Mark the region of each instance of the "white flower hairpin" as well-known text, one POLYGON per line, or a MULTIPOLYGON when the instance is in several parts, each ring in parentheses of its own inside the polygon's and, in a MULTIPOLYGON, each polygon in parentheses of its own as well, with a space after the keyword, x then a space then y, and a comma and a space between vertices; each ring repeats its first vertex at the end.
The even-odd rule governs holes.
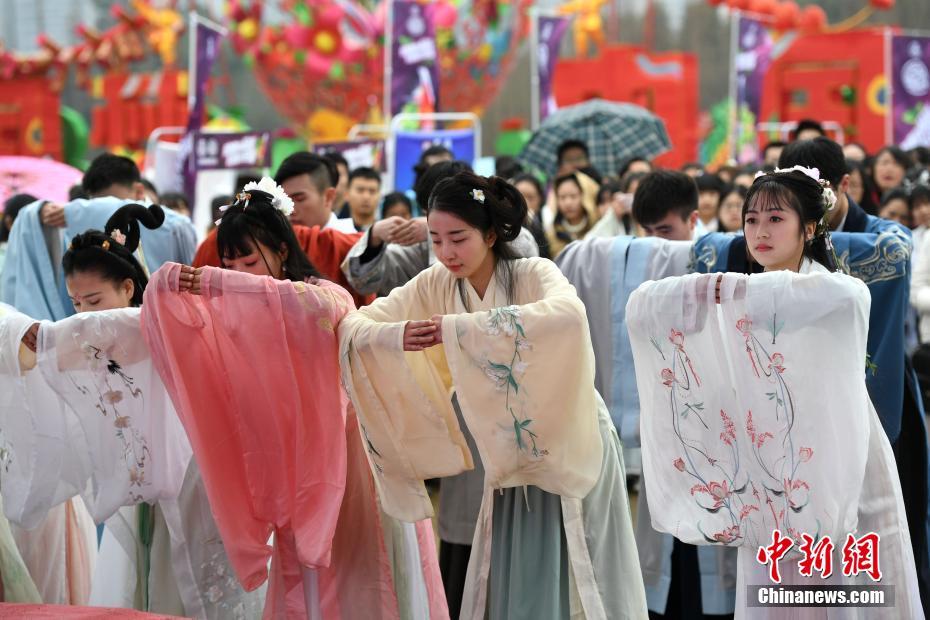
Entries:
POLYGON ((835 193, 831 188, 828 181, 821 179, 819 169, 806 167, 800 165, 796 165, 790 168, 777 168, 771 173, 760 171, 756 173, 754 180, 760 177, 769 174, 781 174, 793 172, 800 172, 817 182, 822 186, 822 199, 825 210, 829 211, 833 209, 837 201, 837 197, 835 193))
MULTIPOLYGON (((294 211, 293 201, 280 186, 275 183, 274 180, 268 177, 262 177, 260 181, 247 183, 236 197, 234 204, 220 206, 219 211, 224 214, 231 206, 242 204, 243 209, 248 208, 251 197, 248 190, 258 190, 267 193, 272 197, 271 202, 274 208, 281 212, 285 217, 289 217, 294 211)), ((214 223, 218 226, 222 220, 220 219, 214 223)))
POLYGON ((258 190, 268 193, 272 196, 272 205, 288 218, 294 211, 293 201, 280 186, 275 183, 274 180, 268 177, 262 177, 260 181, 256 182, 250 182, 244 186, 243 191, 258 190))
POLYGON ((478 189, 472 189, 471 192, 471 197, 476 201, 482 204, 486 203, 485 202, 485 195, 483 190, 478 189))

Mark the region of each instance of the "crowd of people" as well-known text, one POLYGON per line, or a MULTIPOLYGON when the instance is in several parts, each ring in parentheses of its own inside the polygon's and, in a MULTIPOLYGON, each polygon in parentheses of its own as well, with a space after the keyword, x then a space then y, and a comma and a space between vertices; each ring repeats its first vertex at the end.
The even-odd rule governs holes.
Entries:
MULTIPOLYGON (((292 153, 273 173, 213 199, 215 225, 198 236, 186 196, 158 193, 127 157, 98 155, 65 205, 22 194, 6 200, 0 234, 0 592, 5 603, 111 607, 201 618, 797 618, 796 609, 753 607, 746 588, 771 585, 780 565, 782 585, 847 587, 894 586, 893 606, 839 610, 841 617, 923 618, 930 603, 930 464, 924 411, 930 392, 930 196, 930 151, 839 145, 815 121, 805 121, 787 143, 769 142, 755 166, 660 168, 646 158, 629 157, 621 170, 597 170, 583 141, 569 139, 558 147, 558 168, 546 179, 509 157, 497 157, 495 176, 481 177, 441 145, 423 150, 410 192, 384 192, 379 170, 350 166, 339 154, 292 153), (842 551, 835 570, 818 575, 796 569, 824 540, 842 551), (873 563, 846 564, 876 534, 873 563)), ((820 619, 838 612, 823 607, 805 611, 820 619)))

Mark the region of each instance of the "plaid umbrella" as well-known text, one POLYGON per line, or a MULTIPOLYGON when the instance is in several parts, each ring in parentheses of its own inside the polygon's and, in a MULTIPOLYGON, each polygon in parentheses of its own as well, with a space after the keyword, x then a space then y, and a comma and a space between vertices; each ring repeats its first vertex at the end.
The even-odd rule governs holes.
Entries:
POLYGON ((557 148, 566 140, 575 139, 583 141, 589 148, 591 164, 603 174, 615 174, 627 160, 635 156, 650 159, 672 148, 663 121, 643 108, 632 104, 611 102, 596 99, 560 109, 544 120, 518 158, 523 163, 551 175, 557 171, 557 148))

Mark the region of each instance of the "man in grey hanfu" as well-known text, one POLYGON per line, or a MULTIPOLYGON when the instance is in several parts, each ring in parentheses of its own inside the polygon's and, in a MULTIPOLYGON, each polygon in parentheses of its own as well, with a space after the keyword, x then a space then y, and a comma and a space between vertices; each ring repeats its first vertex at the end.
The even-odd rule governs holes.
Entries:
MULTIPOLYGON (((645 281, 683 275, 690 272, 693 225, 693 215, 697 207, 697 187, 677 173, 651 173, 642 182, 634 197, 633 218, 647 230, 667 228, 682 231, 681 235, 670 234, 671 239, 621 236, 610 238, 588 238, 569 245, 556 262, 576 289, 585 306, 592 335, 596 365, 595 385, 606 403, 626 451, 639 447, 639 405, 633 359, 625 317, 626 304, 630 294, 645 281)), ((730 548, 688 545, 652 528, 644 484, 640 484, 635 527, 635 534, 651 618, 690 618, 732 616, 735 608, 736 571, 736 553, 730 548)))

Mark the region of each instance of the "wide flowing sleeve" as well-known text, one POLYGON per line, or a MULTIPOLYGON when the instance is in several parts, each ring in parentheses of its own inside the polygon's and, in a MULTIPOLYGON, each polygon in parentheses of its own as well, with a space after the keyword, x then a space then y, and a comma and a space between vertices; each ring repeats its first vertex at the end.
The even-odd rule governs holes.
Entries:
POLYGON ((452 407, 447 367, 442 351, 437 347, 418 352, 404 352, 403 347, 404 326, 408 320, 422 320, 443 312, 441 300, 452 296, 451 279, 443 266, 438 264, 368 306, 348 315, 339 326, 340 352, 343 380, 357 412, 382 507, 391 516, 411 523, 432 516, 434 508, 422 482, 427 479, 454 475, 473 468, 471 456, 452 407))
POLYGON ((201 296, 178 292, 179 265, 170 264, 155 273, 146 290, 143 317, 144 334, 157 367, 171 395, 190 438, 207 490, 208 498, 237 576, 248 591, 258 587, 267 577, 267 563, 272 550, 266 545, 272 530, 293 530, 299 563, 314 568, 329 565, 331 544, 345 485, 345 404, 339 383, 336 326, 353 304, 347 292, 323 280, 316 284, 282 281, 212 268, 203 268, 201 296))
POLYGON ((85 447, 92 466, 92 483, 82 495, 95 522, 102 523, 122 506, 177 498, 191 455, 191 448, 165 388, 154 367, 141 333, 138 307, 78 314, 56 323, 44 323, 39 331, 37 350, 38 367, 45 379, 81 425, 86 442, 85 447))
POLYGON ((51 508, 81 492, 90 474, 90 466, 83 448, 85 440, 81 428, 67 411, 65 404, 46 382, 38 368, 22 372, 19 357, 22 337, 35 321, 7 306, 0 306, 0 487, 2 491, 4 513, 10 521, 27 529, 36 527, 51 508))
POLYGON ((800 545, 801 534, 838 539, 855 530, 869 441, 869 402, 862 371, 870 302, 868 291, 862 283, 843 274, 823 273, 805 275, 777 272, 749 276, 733 274, 693 275, 642 284, 630 298, 627 314, 642 409, 641 426, 644 477, 653 527, 689 543, 755 547, 768 541, 776 528, 800 545), (714 301, 719 286, 719 305, 714 301))
POLYGON ((49 241, 64 251, 60 229, 45 230, 41 223, 40 211, 45 202, 37 201, 22 209, 12 227, 2 272, 2 302, 8 304, 24 314, 38 320, 59 320, 74 313, 66 294, 56 277, 45 234, 49 233, 49 241))
POLYGON ((444 316, 442 328, 445 353, 462 413, 481 455, 488 485, 494 488, 534 485, 554 494, 578 498, 586 496, 600 475, 602 447, 597 418, 597 399, 594 384, 594 358, 585 310, 573 287, 550 260, 526 259, 514 263, 514 278, 521 291, 518 299, 532 302, 493 309, 489 311, 444 316))

